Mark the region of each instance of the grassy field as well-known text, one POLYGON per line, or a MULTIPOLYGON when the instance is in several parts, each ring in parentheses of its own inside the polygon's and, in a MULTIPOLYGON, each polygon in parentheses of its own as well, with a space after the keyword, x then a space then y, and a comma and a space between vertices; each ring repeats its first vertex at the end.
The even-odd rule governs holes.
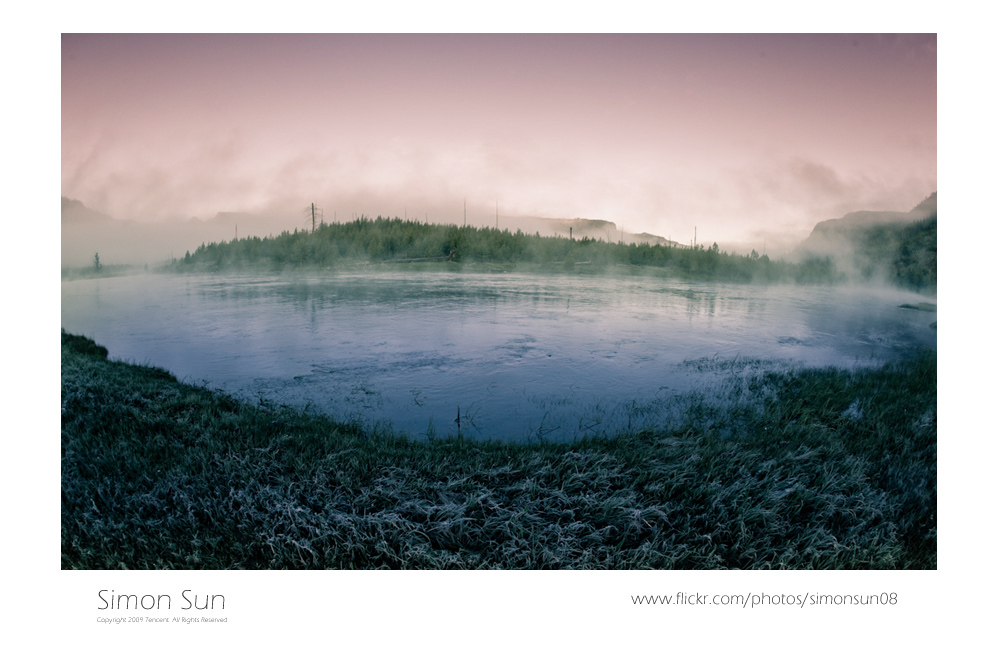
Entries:
POLYGON ((491 443, 441 439, 431 443, 363 430, 296 409, 243 403, 223 394, 180 383, 166 371, 107 360, 107 351, 90 340, 62 332, 62 567, 92 569, 229 568, 596 568, 607 569, 936 568, 936 356, 932 354, 868 371, 813 370, 763 375, 744 390, 762 398, 722 408, 701 404, 668 430, 562 444, 491 443))

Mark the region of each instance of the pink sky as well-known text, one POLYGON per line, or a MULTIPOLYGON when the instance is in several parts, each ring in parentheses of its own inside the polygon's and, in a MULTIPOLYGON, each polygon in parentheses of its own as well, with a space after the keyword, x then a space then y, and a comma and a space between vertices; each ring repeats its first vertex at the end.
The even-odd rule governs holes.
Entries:
POLYGON ((354 214, 401 215, 447 223, 461 222, 464 198, 471 223, 490 223, 498 202, 501 215, 604 218, 630 230, 688 239, 697 225, 699 242, 802 238, 817 221, 860 209, 909 210, 937 188, 937 57, 935 35, 64 35, 62 39, 62 194, 117 217, 148 221, 212 217, 219 211, 250 211, 293 221, 311 201, 342 220, 354 214))

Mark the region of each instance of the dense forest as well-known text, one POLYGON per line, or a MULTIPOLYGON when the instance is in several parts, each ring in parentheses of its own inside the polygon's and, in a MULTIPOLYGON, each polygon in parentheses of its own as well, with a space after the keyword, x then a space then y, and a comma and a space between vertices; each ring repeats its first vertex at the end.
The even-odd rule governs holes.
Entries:
POLYGON ((364 264, 403 265, 436 262, 447 263, 450 267, 473 266, 489 270, 514 270, 560 272, 585 272, 628 271, 645 268, 664 275, 732 281, 791 280, 806 282, 832 282, 840 277, 830 261, 821 259, 795 264, 772 260, 755 252, 743 256, 720 251, 717 245, 690 247, 662 245, 609 243, 601 239, 546 237, 501 229, 431 224, 397 218, 360 218, 350 222, 318 225, 315 231, 299 230, 265 238, 251 237, 227 242, 204 244, 172 265, 177 270, 213 270, 323 268, 348 268, 364 264))
MULTIPOLYGON (((850 276, 833 257, 815 256, 796 262, 773 260, 754 251, 746 256, 724 252, 717 247, 613 243, 586 237, 578 239, 533 235, 501 229, 431 224, 397 218, 362 218, 338 224, 321 223, 313 231, 298 230, 264 238, 250 237, 203 245, 171 265, 178 271, 264 270, 350 268, 374 264, 386 266, 441 262, 452 268, 471 265, 480 269, 561 272, 644 272, 667 276, 739 282, 786 281, 812 284, 841 282, 850 276)), ((876 278, 891 274, 891 280, 902 287, 932 290, 936 282, 936 217, 929 229, 926 222, 901 230, 871 229, 860 260, 870 269, 861 277, 876 278)))
POLYGON ((856 261, 865 278, 878 277, 883 274, 893 283, 921 291, 935 288, 937 280, 937 219, 936 215, 905 225, 882 225, 866 228, 858 232, 856 261))

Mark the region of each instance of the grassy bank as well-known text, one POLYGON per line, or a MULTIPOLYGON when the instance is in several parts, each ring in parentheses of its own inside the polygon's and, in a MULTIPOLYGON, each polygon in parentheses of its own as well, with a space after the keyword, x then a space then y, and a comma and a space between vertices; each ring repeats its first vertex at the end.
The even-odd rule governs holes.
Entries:
POLYGON ((768 398, 706 418, 704 405, 668 431, 632 433, 613 438, 559 445, 481 443, 452 441, 422 442, 362 430, 290 408, 248 405, 216 392, 179 383, 166 371, 107 360, 105 348, 64 332, 62 346, 62 567, 79 568, 936 568, 936 356, 930 355, 880 369, 852 373, 830 370, 765 375, 751 390, 768 398))

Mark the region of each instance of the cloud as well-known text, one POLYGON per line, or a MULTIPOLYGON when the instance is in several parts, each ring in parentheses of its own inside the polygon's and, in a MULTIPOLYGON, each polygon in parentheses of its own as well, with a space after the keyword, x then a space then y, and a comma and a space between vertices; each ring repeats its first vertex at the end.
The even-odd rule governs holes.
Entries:
POLYGON ((215 211, 254 205, 259 185, 253 156, 245 140, 236 131, 222 137, 205 137, 173 143, 130 138, 104 133, 81 158, 64 154, 64 169, 63 194, 78 199, 115 217, 148 221, 204 216, 215 211))

